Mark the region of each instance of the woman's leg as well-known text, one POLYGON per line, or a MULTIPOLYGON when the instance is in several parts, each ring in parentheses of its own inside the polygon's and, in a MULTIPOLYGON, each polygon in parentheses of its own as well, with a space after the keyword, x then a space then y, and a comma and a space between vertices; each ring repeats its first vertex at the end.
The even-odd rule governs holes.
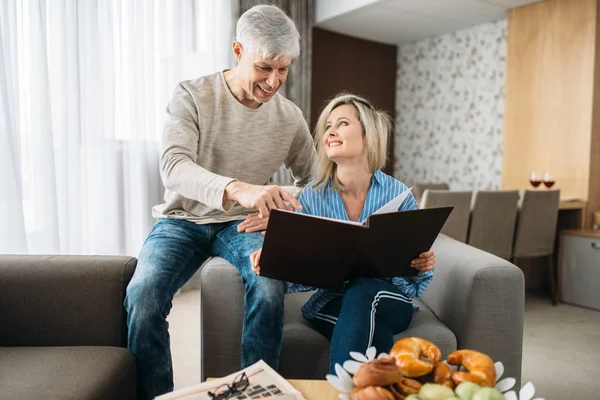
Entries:
POLYGON ((315 330, 322 334, 331 341, 333 333, 341 308, 342 297, 339 297, 328 302, 317 314, 314 318, 307 318, 307 320, 315 330))
POLYGON ((393 335, 406 330, 411 322, 413 310, 411 301, 390 283, 381 279, 369 278, 355 278, 349 284, 341 300, 341 307, 331 338, 330 372, 335 374, 334 369, 336 363, 343 364, 344 361, 349 359, 349 351, 356 351, 364 354, 369 347, 375 346, 378 354, 382 352, 389 352, 394 342, 393 335))

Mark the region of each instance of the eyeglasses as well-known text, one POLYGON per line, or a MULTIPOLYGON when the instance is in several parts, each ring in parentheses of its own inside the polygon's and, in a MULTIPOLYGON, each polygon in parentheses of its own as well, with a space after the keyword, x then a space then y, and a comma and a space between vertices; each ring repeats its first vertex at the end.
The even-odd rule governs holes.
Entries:
POLYGON ((234 396, 242 393, 249 385, 249 381, 247 376, 245 372, 241 374, 236 376, 232 384, 231 385, 225 384, 220 386, 212 392, 208 392, 211 399, 216 400, 228 399, 234 396))

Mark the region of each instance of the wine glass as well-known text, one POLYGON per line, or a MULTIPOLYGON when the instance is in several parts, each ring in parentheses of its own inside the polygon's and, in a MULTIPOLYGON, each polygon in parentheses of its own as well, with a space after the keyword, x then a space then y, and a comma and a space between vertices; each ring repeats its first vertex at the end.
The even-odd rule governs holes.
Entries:
POLYGON ((532 171, 530 175, 530 184, 535 188, 537 188, 542 182, 542 181, 538 176, 535 171, 532 171))
POLYGON ((549 189, 555 184, 555 181, 551 174, 547 171, 545 171, 543 178, 543 182, 545 186, 549 189))

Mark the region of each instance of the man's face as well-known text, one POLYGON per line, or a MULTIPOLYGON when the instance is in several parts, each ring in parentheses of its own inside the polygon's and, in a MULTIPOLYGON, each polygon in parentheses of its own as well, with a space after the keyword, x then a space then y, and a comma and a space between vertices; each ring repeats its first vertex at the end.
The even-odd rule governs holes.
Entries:
POLYGON ((261 103, 269 102, 275 94, 286 81, 291 62, 291 58, 266 59, 254 52, 244 51, 240 44, 237 49, 234 43, 234 50, 238 63, 238 82, 245 92, 246 101, 261 103))

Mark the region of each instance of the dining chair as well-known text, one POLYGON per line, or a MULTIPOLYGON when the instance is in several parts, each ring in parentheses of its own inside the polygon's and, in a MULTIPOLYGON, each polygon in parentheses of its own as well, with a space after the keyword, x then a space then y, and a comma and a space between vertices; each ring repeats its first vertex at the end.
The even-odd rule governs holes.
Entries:
POLYGON ((449 190, 449 185, 446 183, 417 183, 413 185, 412 193, 418 205, 422 199, 424 193, 426 189, 435 190, 449 190))
POLYGON ((467 243, 472 246, 488 252, 509 261, 512 255, 512 251, 518 207, 519 194, 517 190, 505 191, 477 191, 474 195, 473 205, 471 212, 470 225, 467 243))
POLYGON ((450 206, 455 206, 441 231, 444 234, 464 243, 466 243, 469 224, 471 200, 472 196, 472 191, 462 191, 436 190, 426 189, 423 194, 420 208, 430 208, 450 206))
POLYGON ((557 294, 556 273, 553 259, 560 198, 560 190, 525 190, 523 195, 519 202, 519 208, 512 257, 513 264, 517 264, 518 259, 526 258, 543 257, 547 259, 548 275, 551 298, 554 305, 557 305, 557 294))

